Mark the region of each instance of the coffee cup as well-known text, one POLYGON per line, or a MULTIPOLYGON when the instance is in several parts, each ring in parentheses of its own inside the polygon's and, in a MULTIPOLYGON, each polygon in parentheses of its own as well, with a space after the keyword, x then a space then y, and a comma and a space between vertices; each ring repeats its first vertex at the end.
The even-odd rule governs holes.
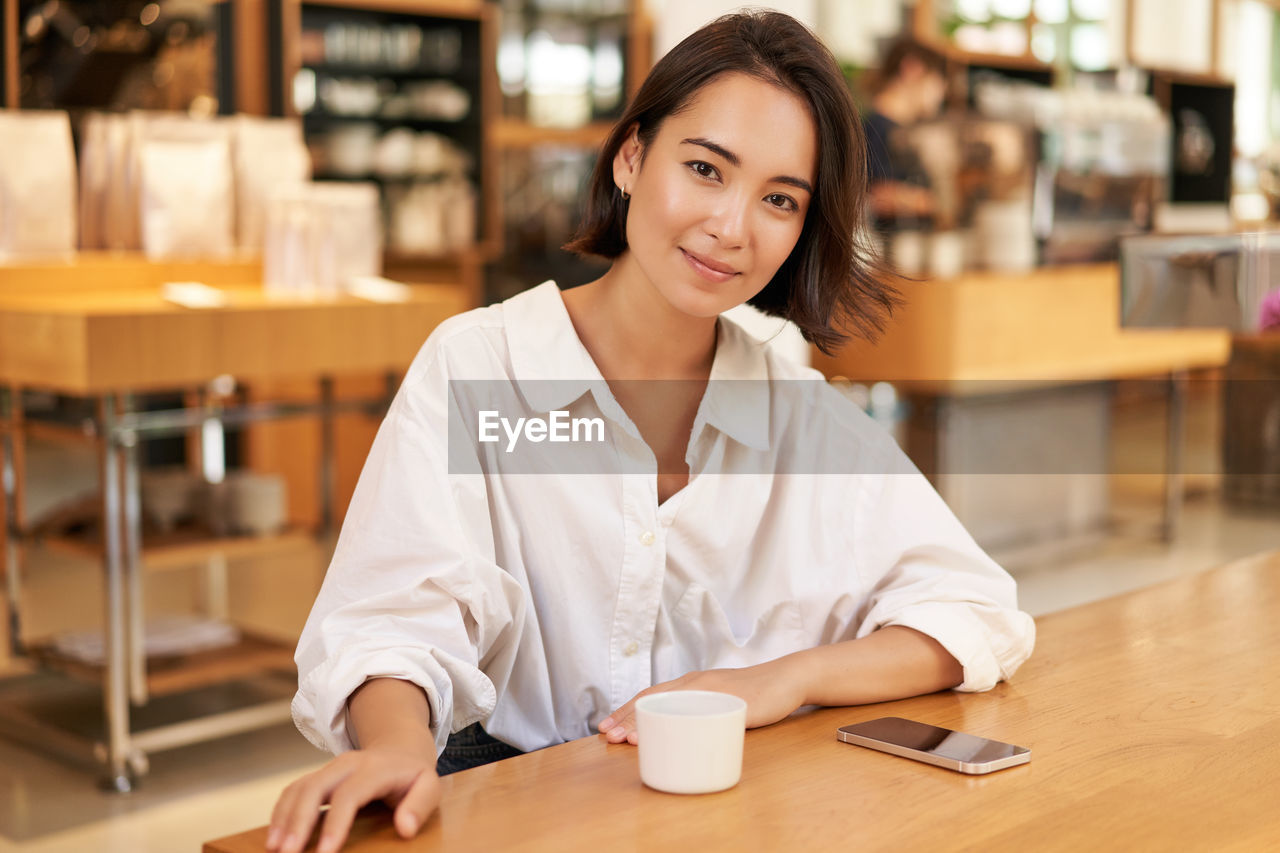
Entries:
POLYGON ((709 793, 728 789, 737 784, 741 776, 747 702, 734 695, 708 691, 671 691, 643 696, 636 703, 640 775, 644 784, 659 791, 683 794, 709 793))

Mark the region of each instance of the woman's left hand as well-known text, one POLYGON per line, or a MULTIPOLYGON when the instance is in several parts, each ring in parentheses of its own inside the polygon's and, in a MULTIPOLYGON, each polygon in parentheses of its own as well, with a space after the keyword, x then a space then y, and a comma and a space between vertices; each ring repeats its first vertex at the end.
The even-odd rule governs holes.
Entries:
POLYGON ((753 728, 768 725, 784 718, 804 704, 803 686, 792 663, 783 658, 752 667, 691 672, 674 680, 658 684, 642 691, 600 723, 598 729, 610 743, 638 743, 635 715, 635 702, 642 696, 675 690, 706 690, 736 695, 747 702, 746 727, 753 728))

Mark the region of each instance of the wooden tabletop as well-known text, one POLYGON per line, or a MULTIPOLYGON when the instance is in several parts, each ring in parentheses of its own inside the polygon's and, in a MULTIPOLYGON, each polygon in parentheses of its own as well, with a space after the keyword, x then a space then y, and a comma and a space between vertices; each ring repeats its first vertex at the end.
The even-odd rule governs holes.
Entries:
POLYGON ((227 304, 213 308, 184 308, 166 301, 157 284, 92 289, 0 290, 0 382, 72 394, 80 394, 188 387, 226 373, 242 380, 287 379, 405 369, 436 324, 468 308, 466 292, 453 285, 414 285, 403 302, 375 302, 345 296, 328 299, 281 298, 256 285, 219 285, 227 304))
POLYGON ((962 384, 978 381, 1084 381, 1147 376, 1181 370, 1222 366, 1229 358, 1232 338, 1227 331, 1211 329, 1127 329, 1120 326, 1120 276, 1117 264, 1046 267, 1023 274, 972 272, 953 279, 899 282, 904 302, 875 344, 853 339, 830 358, 814 350, 814 366, 829 377, 842 376, 858 381, 934 383, 953 393, 965 393, 962 384))
MULTIPOLYGON (((360 821, 347 849, 361 853, 450 850, 640 851, 785 850, 1263 850, 1280 846, 1280 552, 1041 618, 1036 652, 1011 681, 986 694, 943 693, 883 705, 819 710, 747 734, 743 779, 730 791, 704 796, 669 795, 646 789, 638 779, 636 749, 591 737, 443 778, 443 806, 421 835, 409 843, 397 839, 386 812, 370 811, 360 821), (887 715, 902 716, 1031 747, 1032 763, 975 778, 835 741, 838 726, 887 715)), ((263 851, 265 827, 205 844, 205 853, 263 851)))

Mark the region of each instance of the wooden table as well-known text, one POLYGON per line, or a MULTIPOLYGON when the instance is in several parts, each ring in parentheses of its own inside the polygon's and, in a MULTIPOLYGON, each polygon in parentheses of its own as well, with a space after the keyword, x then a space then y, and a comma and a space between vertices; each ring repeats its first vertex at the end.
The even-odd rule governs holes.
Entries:
MULTIPOLYGON (((984 694, 941 693, 882 705, 821 710, 747 733, 743 781, 725 793, 688 797, 650 791, 639 782, 635 749, 593 737, 446 777, 442 809, 418 839, 399 842, 385 812, 362 817, 348 849, 357 853, 444 850, 646 851, 709 850, 1260 850, 1280 847, 1280 553, 1274 553, 1042 618, 1036 652, 1012 681, 984 694), (837 726, 887 715, 902 716, 1028 746, 1033 752, 1032 763, 981 777, 967 776, 840 743, 833 737, 837 726)), ((265 827, 205 844, 204 853, 244 853, 263 850, 265 827)))
POLYGON ((0 381, 78 395, 188 387, 227 373, 239 380, 298 378, 405 369, 437 323, 467 308, 463 293, 452 286, 417 285, 405 302, 378 303, 347 296, 315 301, 273 297, 259 285, 219 287, 228 299, 225 307, 189 310, 166 302, 157 287, 88 292, 0 294, 0 381))
MULTIPOLYGON (((170 542, 144 549, 141 531, 138 444, 145 438, 196 431, 206 437, 226 423, 244 424, 309 414, 321 421, 318 473, 321 535, 334 512, 334 417, 339 410, 378 411, 387 404, 397 375, 406 369, 435 325, 469 307, 467 293, 454 285, 414 285, 400 302, 373 302, 346 296, 329 299, 282 298, 263 290, 259 263, 246 261, 150 263, 136 256, 89 254, 68 261, 0 267, 0 461, 4 466, 4 530, 17 534, 5 538, 0 560, 6 579, 6 620, 15 657, 31 657, 74 673, 78 668, 39 648, 24 648, 20 628, 22 540, 30 537, 22 506, 23 438, 34 431, 84 437, 83 420, 39 422, 23 414, 23 391, 33 389, 92 399, 97 407, 88 432, 101 449, 102 534, 91 544, 104 561, 106 662, 88 673, 103 685, 105 730, 100 742, 67 734, 28 709, 0 707, 0 726, 6 733, 88 762, 104 760, 109 787, 126 792, 147 767, 146 753, 288 719, 287 698, 134 731, 130 707, 146 705, 153 695, 268 667, 291 667, 292 646, 247 637, 235 647, 181 659, 179 671, 157 672, 144 655, 144 569, 190 554, 193 542, 170 542), (313 402, 267 399, 245 405, 206 394, 207 385, 220 376, 262 384, 303 378, 319 391, 313 402), (220 289, 226 304, 210 308, 183 308, 164 299, 163 283, 198 280, 220 289), (185 392, 189 405, 166 412, 137 412, 133 395, 158 390, 185 392), (367 399, 336 401, 335 376, 386 375, 367 399)), ((228 558, 244 550, 277 550, 301 537, 285 535, 226 540, 204 537, 194 545, 208 550, 210 572, 225 576, 228 558)))

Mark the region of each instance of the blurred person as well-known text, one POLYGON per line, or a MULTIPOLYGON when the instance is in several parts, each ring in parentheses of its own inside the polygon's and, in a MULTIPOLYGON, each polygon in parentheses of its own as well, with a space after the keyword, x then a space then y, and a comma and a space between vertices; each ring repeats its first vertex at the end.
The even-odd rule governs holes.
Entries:
MULTIPOLYGON (((602 278, 563 292, 550 281, 501 303, 451 318, 432 332, 407 374, 368 456, 326 577, 299 643, 294 720, 308 738, 337 757, 284 789, 272 814, 267 848, 295 853, 306 843, 325 803, 318 850, 329 853, 344 844, 357 808, 375 799, 389 803, 398 834, 409 838, 425 826, 441 800, 440 775, 591 735, 609 744, 636 743, 635 699, 671 689, 712 689, 745 699, 748 727, 771 725, 804 706, 879 702, 946 689, 984 691, 1012 674, 1032 651, 1035 623, 1017 608, 1014 580, 983 553, 887 433, 814 371, 778 357, 722 314, 744 302, 797 324, 808 341, 830 352, 852 333, 873 338, 898 300, 879 263, 858 241, 866 197, 865 151, 851 95, 831 54, 809 30, 782 13, 759 11, 726 16, 695 32, 657 63, 605 143, 590 182, 583 227, 566 249, 612 262, 602 278), (596 415, 608 427, 601 453, 620 469, 512 471, 509 455, 471 433, 461 411, 485 383, 507 388, 519 413, 596 415)), ((522 458, 541 465, 549 444, 522 458)))
POLYGON ((862 113, 862 126, 867 145, 870 188, 870 207, 880 229, 887 230, 900 221, 928 220, 935 211, 935 199, 927 184, 924 170, 902 147, 894 145, 894 138, 900 129, 938 116, 945 98, 947 87, 944 57, 925 45, 911 39, 900 39, 892 44, 880 66, 869 108, 862 113))

